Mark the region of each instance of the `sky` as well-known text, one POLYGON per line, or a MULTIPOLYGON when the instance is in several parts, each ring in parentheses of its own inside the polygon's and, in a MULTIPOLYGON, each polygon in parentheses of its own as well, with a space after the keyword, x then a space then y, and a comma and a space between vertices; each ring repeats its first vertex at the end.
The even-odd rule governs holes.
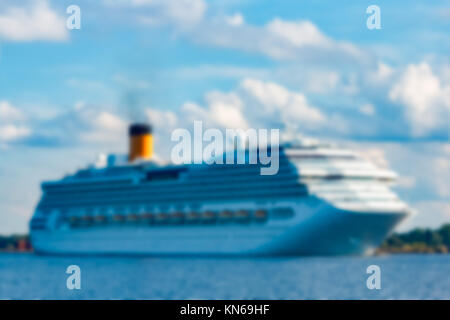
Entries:
POLYGON ((100 152, 127 152, 126 127, 131 121, 150 121, 155 127, 156 150, 158 157, 167 158, 170 147, 170 134, 175 128, 192 127, 193 120, 202 120, 208 128, 278 128, 285 132, 301 134, 339 142, 361 151, 381 166, 391 168, 400 175, 395 191, 414 209, 414 216, 399 227, 399 231, 420 227, 437 227, 450 219, 450 1, 348 1, 344 3, 335 1, 205 0, 0 0, 0 234, 24 233, 28 231, 28 223, 40 195, 40 183, 45 180, 58 179, 92 162, 100 152), (67 7, 77 4, 81 11, 81 29, 67 29, 67 7), (368 29, 366 7, 374 4, 380 7, 381 29, 368 29))

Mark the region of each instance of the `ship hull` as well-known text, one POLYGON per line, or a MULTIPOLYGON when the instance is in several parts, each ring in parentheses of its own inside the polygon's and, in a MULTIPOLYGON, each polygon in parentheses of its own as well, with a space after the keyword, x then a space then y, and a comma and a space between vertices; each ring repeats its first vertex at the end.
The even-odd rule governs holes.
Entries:
POLYGON ((293 206, 295 213, 293 218, 287 221, 270 220, 265 223, 248 223, 159 226, 125 225, 120 226, 94 227, 66 230, 37 230, 30 233, 35 252, 43 254, 107 255, 264 255, 353 255, 369 253, 380 244, 399 222, 407 216, 407 211, 378 212, 364 211, 359 212, 339 209, 327 204, 323 204, 318 207, 311 207, 304 205, 293 206))

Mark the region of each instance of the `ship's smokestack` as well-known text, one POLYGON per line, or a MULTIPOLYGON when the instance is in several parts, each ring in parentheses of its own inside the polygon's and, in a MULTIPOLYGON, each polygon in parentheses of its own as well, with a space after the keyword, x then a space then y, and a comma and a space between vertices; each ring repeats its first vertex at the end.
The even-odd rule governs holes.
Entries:
POLYGON ((153 154, 153 146, 152 127, 147 124, 132 124, 129 128, 129 160, 130 162, 138 158, 147 160, 151 158, 153 154))

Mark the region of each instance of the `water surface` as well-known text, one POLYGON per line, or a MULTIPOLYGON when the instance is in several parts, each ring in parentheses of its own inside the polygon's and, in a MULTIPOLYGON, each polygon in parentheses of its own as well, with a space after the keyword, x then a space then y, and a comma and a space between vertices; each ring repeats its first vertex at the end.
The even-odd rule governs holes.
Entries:
POLYGON ((49 257, 30 254, 0 254, 0 299, 450 299, 450 255, 403 255, 376 257, 296 257, 274 258, 187 258, 174 257, 170 258, 154 257, 49 257), (373 264, 381 266, 381 290, 369 290, 366 286, 366 267, 373 264), (66 286, 66 267, 75 264, 81 268, 81 290, 68 290, 66 286))

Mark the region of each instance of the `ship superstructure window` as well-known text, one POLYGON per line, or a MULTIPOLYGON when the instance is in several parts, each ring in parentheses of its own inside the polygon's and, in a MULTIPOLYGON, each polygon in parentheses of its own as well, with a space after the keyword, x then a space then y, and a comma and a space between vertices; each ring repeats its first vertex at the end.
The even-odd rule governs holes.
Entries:
MULTIPOLYGON (((188 225, 195 224, 200 225, 211 224, 226 225, 257 224, 265 223, 272 219, 288 219, 293 217, 295 212, 290 208, 279 208, 268 210, 262 208, 249 210, 244 209, 204 210, 193 211, 184 206, 187 210, 177 210, 164 205, 156 207, 154 212, 128 212, 122 207, 117 207, 113 214, 106 214, 108 210, 98 211, 94 214, 88 214, 89 209, 82 209, 77 212, 76 215, 72 214, 67 217, 56 226, 58 228, 62 226, 79 229, 88 228, 104 228, 109 226, 122 227, 133 225, 137 227, 159 227, 179 225, 188 225)), ((36 228, 45 228, 45 219, 41 222, 38 218, 34 218, 32 226, 36 228)))
POLYGON ((270 216, 276 219, 288 219, 293 217, 294 216, 294 212, 292 208, 276 208, 271 210, 270 211, 270 216))
POLYGON ((178 179, 179 175, 187 169, 183 168, 175 168, 177 169, 159 170, 158 170, 147 172, 146 176, 146 180, 148 181, 161 180, 167 180, 178 179))

